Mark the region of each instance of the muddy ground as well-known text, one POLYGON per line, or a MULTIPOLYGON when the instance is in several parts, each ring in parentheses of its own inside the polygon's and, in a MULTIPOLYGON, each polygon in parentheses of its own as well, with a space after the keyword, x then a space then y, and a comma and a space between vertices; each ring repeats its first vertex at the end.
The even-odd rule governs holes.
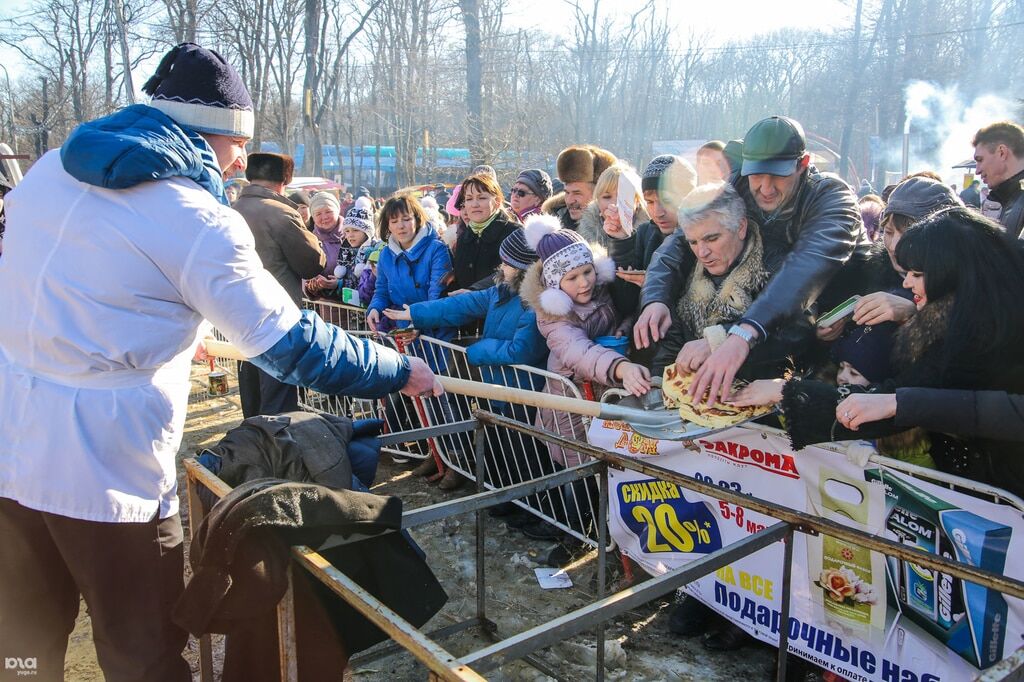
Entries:
MULTIPOLYGON (((672 594, 621 616, 608 624, 606 649, 607 679, 616 680, 758 681, 772 679, 774 672, 774 650, 753 644, 737 652, 718 654, 705 650, 698 639, 680 639, 667 630, 672 594)), ((559 590, 541 590, 532 568, 541 564, 554 543, 531 540, 496 519, 488 519, 486 547, 486 587, 488 616, 497 623, 501 636, 510 636, 592 602, 596 593, 596 551, 581 559, 568 569, 574 588, 559 590)), ((466 516, 413 530, 413 534, 451 599, 442 611, 423 629, 428 632, 463 620, 475 614, 475 554, 473 516, 466 516)), ((208 398, 205 394, 205 374, 198 370, 179 460, 192 455, 199 448, 211 445, 242 419, 235 391, 225 397, 208 398)), ((469 486, 448 494, 412 475, 408 465, 397 465, 384 455, 373 492, 402 496, 407 509, 432 504, 471 491, 469 486)), ((595 640, 592 633, 578 636, 539 652, 537 656, 564 680, 594 679, 595 640)), ((426 669, 406 653, 397 653, 346 671, 343 679, 362 682, 428 679, 426 669)), ((84 604, 69 646, 65 669, 67 680, 103 680, 92 643, 88 616, 84 604)), ((472 628, 440 642, 455 655, 465 654, 491 643, 472 628)), ((551 680, 526 663, 515 662, 485 675, 492 680, 551 680)), ((186 655, 198 680, 198 644, 191 639, 186 655)), ((609 562, 611 580, 621 579, 621 569, 616 559, 609 562)), ((188 538, 187 506, 182 504, 183 525, 188 538)), ((220 648, 215 641, 215 670, 220 668, 220 648)))

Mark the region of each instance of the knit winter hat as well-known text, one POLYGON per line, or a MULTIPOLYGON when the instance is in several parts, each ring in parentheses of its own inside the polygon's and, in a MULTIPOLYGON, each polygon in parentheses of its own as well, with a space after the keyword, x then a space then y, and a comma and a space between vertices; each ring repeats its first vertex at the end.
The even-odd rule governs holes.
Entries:
POLYGON ((552 184, 551 179, 548 173, 540 169, 528 169, 522 171, 517 178, 516 182, 524 184, 542 201, 548 199, 552 194, 552 184))
POLYGON ((665 154, 653 158, 644 171, 641 182, 642 191, 656 190, 665 201, 673 205, 678 205, 682 198, 691 192, 696 184, 697 174, 692 165, 684 159, 678 156, 665 154))
POLYGON ((546 312, 556 315, 567 315, 572 309, 573 301, 560 287, 561 280, 570 270, 592 263, 597 271, 598 283, 607 284, 615 279, 615 263, 605 255, 595 258, 594 250, 574 231, 562 229, 558 218, 544 214, 535 214, 526 219, 525 234, 527 244, 537 252, 541 263, 541 275, 545 288, 539 298, 539 304, 546 312))
POLYGON ((373 249, 367 257, 367 261, 370 263, 378 263, 383 249, 384 244, 382 241, 379 246, 373 249))
POLYGON ((347 213, 344 219, 342 227, 359 229, 372 238, 373 226, 370 215, 362 207, 354 206, 347 213))
POLYGON ((328 192, 318 192, 311 198, 309 206, 311 214, 324 207, 331 207, 335 213, 340 213, 340 204, 337 198, 332 194, 328 192))
POLYGON ((527 243, 525 231, 521 229, 515 229, 504 239, 499 247, 499 254, 502 262, 512 267, 522 270, 526 270, 539 259, 538 255, 527 243))
POLYGON ((143 85, 142 90, 151 96, 150 106, 161 111, 179 124, 199 132, 249 138, 254 135, 254 121, 253 102, 247 89, 235 69, 218 53, 193 43, 182 43, 171 49, 162 59, 155 74, 143 85))
POLYGON ((874 325, 854 325, 852 329, 833 344, 831 351, 836 362, 846 362, 873 384, 879 383, 893 376, 893 369, 890 361, 890 357, 896 325, 890 321, 874 325))
POLYGON ((546 215, 534 215, 526 220, 525 231, 526 241, 543 263, 543 276, 546 287, 559 290, 562 277, 573 269, 594 262, 593 252, 584 239, 574 231, 562 229, 558 218, 546 215))

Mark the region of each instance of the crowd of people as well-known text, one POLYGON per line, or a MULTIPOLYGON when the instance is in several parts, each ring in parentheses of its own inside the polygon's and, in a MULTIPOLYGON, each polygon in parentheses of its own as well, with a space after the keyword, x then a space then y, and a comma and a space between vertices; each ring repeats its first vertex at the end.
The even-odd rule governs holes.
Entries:
MULTIPOLYGON (((17 417, 0 422, 0 539, 8 549, 0 559, 0 640, 18 643, 25 655, 61 660, 81 592, 90 602, 105 672, 120 678, 183 679, 184 632, 170 622, 166 607, 181 590, 182 573, 174 462, 184 420, 188 367, 205 317, 252 359, 239 374, 245 416, 296 410, 299 384, 325 393, 372 397, 397 394, 425 399, 435 419, 451 420, 454 410, 434 377, 447 367, 396 353, 299 310, 302 297, 357 302, 373 332, 409 327, 444 341, 471 329, 476 335, 466 354, 485 382, 505 383, 509 364, 547 369, 597 399, 608 386, 644 396, 669 364, 692 377, 693 400, 748 405, 778 404, 794 446, 870 438, 883 454, 1024 494, 1024 464, 1018 462, 1022 424, 1024 301, 1024 127, 1004 120, 984 127, 969 141, 988 198, 959 195, 933 173, 915 173, 875 196, 813 166, 801 124, 781 115, 756 121, 741 140, 705 143, 693 160, 659 154, 639 171, 607 149, 582 143, 558 154, 554 179, 543 169, 521 170, 506 197, 494 169, 481 165, 450 192, 385 197, 287 194, 295 163, 284 154, 244 153, 253 125, 251 98, 234 69, 213 51, 185 43, 169 52, 145 87, 152 100, 77 128, 62 149, 43 156, 7 200, 7 249, 0 262, 0 411, 17 417), (128 594, 118 576, 126 557, 141 575, 128 594), (229 209, 224 180, 242 172, 247 179, 229 209)), ((682 635, 703 634, 708 648, 735 649, 745 639, 688 600, 672 616, 672 629, 682 635)), ((537 445, 517 453, 545 472, 576 465, 583 456, 564 447, 537 445)), ((579 415, 507 408, 510 417, 582 437, 579 415)), ((533 538, 559 538, 555 528, 505 507, 496 511, 533 538)), ((564 394, 566 382, 528 380, 538 390, 564 394)), ((573 545, 564 542, 548 560, 561 565, 572 558, 573 545)), ((584 481, 563 490, 564 497, 592 496, 592 486, 584 481)), ((446 489, 460 485, 455 475, 440 479, 446 489)), ((863 463, 863 448, 850 448, 850 457, 863 463)), ((417 472, 433 473, 430 459, 417 472)))
MULTIPOLYGON (((392 197, 377 218, 377 235, 385 246, 366 320, 374 331, 411 323, 424 334, 450 340, 458 328, 483 319, 482 338, 469 348, 469 361, 477 366, 520 364, 546 369, 575 383, 584 394, 598 399, 606 387, 621 387, 638 397, 649 391, 668 364, 694 377, 690 390, 693 399, 744 406, 777 404, 794 449, 821 442, 866 441, 884 455, 1024 494, 1024 465, 1016 461, 1019 394, 1024 387, 1024 365, 1017 347, 1024 334, 1024 318, 1013 302, 1024 293, 1021 229, 1024 222, 1024 128, 1005 120, 980 129, 972 141, 979 176, 989 188, 987 202, 973 201, 973 184, 959 195, 934 172, 915 173, 875 195, 866 184, 857 191, 837 176, 814 168, 799 122, 774 115, 755 123, 741 141, 707 143, 692 164, 678 155, 655 156, 640 173, 608 151, 591 145, 571 146, 558 155, 554 182, 543 169, 526 169, 516 177, 508 202, 491 168, 478 168, 439 203, 442 220, 436 221, 410 196, 392 197), (993 197, 1000 201, 991 220, 982 213, 993 197), (997 427, 987 408, 1013 419, 997 427), (838 318, 825 315, 836 306, 846 309, 838 318)), ((746 636, 723 621, 709 628, 707 610, 691 600, 673 614, 673 629, 682 634, 704 633, 708 647, 726 649, 742 645, 746 636)), ((541 410, 525 417, 547 431, 580 435, 584 431, 580 416, 541 410)), ((522 521, 514 509, 497 511, 532 538, 556 539, 561 533, 540 521, 522 521)), ((581 455, 550 444, 542 473, 581 463, 581 455)), ((548 557, 552 564, 573 559, 572 542, 566 541, 548 557)), ((848 456, 862 464, 869 449, 851 445, 848 456)), ((540 389, 564 395, 566 384, 549 381, 540 389)), ((456 487, 460 480, 452 473, 441 487, 456 487)), ((566 496, 593 493, 567 486, 566 496)), ((430 459, 417 472, 434 473, 430 459)))

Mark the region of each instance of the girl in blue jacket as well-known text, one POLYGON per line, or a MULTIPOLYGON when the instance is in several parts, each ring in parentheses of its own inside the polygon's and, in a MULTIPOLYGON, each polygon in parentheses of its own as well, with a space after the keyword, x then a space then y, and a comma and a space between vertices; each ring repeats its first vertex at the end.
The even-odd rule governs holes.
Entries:
MULTIPOLYGON (((378 215, 379 235, 387 243, 379 257, 374 295, 368 306, 366 320, 369 328, 375 332, 388 331, 396 325, 382 314, 384 310, 439 299, 452 278, 452 264, 448 249, 430 225, 429 218, 417 200, 409 195, 399 194, 388 199, 378 215)), ((387 420, 394 430, 405 430, 419 426, 415 410, 397 394, 387 404, 387 420)), ((435 373, 447 373, 447 352, 417 340, 405 346, 405 353, 423 358, 435 373)), ((449 423, 456 421, 448 395, 425 400, 432 424, 449 423)), ((472 451, 471 445, 458 438, 449 438, 439 445, 446 460, 462 461, 463 453, 472 451)), ((438 319, 436 326, 416 328, 420 334, 448 342, 455 336, 455 327, 438 319)), ((464 481, 450 468, 439 486, 446 490, 457 488, 464 481)), ((418 471, 429 473, 434 460, 429 456, 418 471)), ((398 329, 410 326, 408 319, 397 322, 398 329)))
MULTIPOLYGON (((526 389, 543 390, 543 375, 513 369, 510 365, 523 365, 544 369, 548 352, 547 344, 537 328, 535 312, 523 303, 518 291, 527 270, 539 258, 526 242, 524 231, 518 227, 503 240, 499 248, 501 262, 494 274, 495 285, 481 291, 471 291, 435 301, 415 303, 400 310, 386 309, 384 315, 400 324, 411 322, 417 328, 429 328, 446 324, 458 327, 480 320, 484 321, 482 338, 467 348, 467 358, 470 364, 481 368, 481 378, 486 382, 526 389)), ((532 439, 502 430, 488 429, 487 474, 492 484, 498 487, 510 485, 550 472, 550 458, 537 454, 545 451, 532 439)), ((491 402, 487 409, 529 424, 533 423, 535 410, 521 405, 491 402)), ((512 505, 502 505, 494 515, 525 514, 512 505)), ((432 473, 429 459, 420 474, 432 473)))

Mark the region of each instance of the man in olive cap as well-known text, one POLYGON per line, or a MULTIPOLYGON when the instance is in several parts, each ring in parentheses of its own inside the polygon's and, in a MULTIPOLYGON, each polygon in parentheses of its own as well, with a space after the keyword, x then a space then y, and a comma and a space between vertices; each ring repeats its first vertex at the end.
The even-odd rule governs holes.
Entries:
MULTIPOLYGON (((729 397, 733 380, 753 346, 777 331, 779 325, 819 300, 824 310, 855 292, 860 268, 848 266, 865 262, 870 246, 852 189, 837 175, 819 172, 810 163, 804 132, 799 122, 779 115, 759 120, 744 136, 741 171, 731 179, 746 206, 748 218, 760 225, 766 248, 778 248, 790 254, 743 317, 728 330, 728 337, 698 369, 690 392, 711 402, 729 397), (843 269, 845 276, 835 277, 843 269)), ((650 264, 641 296, 642 312, 634 329, 635 344, 642 348, 662 339, 671 323, 670 309, 694 263, 684 236, 676 234, 667 239, 650 264)))

